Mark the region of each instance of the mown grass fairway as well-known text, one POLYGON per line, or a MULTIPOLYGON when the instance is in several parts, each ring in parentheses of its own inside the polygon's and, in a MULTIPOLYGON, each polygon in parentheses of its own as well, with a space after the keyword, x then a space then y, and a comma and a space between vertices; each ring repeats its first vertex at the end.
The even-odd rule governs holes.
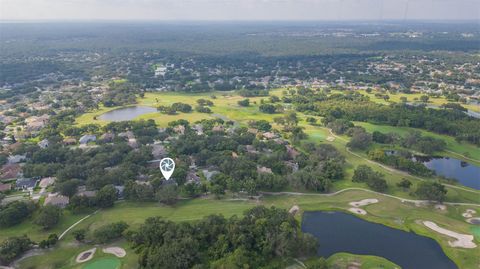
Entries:
MULTIPOLYGON (((220 214, 226 217, 230 217, 234 215, 241 216, 245 210, 257 205, 274 206, 288 210, 294 205, 298 205, 301 209, 296 219, 301 220, 301 213, 307 211, 326 210, 348 212, 349 202, 372 198, 379 199, 378 203, 362 207, 369 213, 361 217, 369 221, 383 224, 398 229, 414 232, 421 235, 430 237, 437 241, 448 256, 461 268, 474 268, 477 261, 477 249, 463 249, 450 247, 448 241, 453 239, 446 236, 436 233, 422 225, 418 220, 429 220, 460 233, 472 234, 471 226, 461 214, 470 206, 448 206, 445 211, 436 209, 432 206, 420 206, 381 195, 357 190, 350 190, 332 196, 315 194, 307 195, 284 195, 266 196, 259 200, 234 200, 219 200, 211 198, 206 198, 180 201, 173 207, 152 203, 119 202, 111 209, 104 209, 84 221, 67 234, 57 251, 49 251, 46 255, 33 257, 23 260, 22 265, 36 265, 40 267, 24 267, 28 268, 77 268, 73 262, 77 254, 84 250, 91 248, 90 244, 77 246, 71 234, 72 231, 83 228, 88 230, 87 239, 91 237, 92 231, 102 225, 117 221, 126 221, 132 229, 136 229, 149 217, 159 216, 172 221, 195 221, 212 214, 220 214), (60 267, 52 266, 59 263, 60 267), (66 262, 65 257, 70 257, 66 262)), ((125 264, 135 264, 131 255, 132 251, 128 247, 128 243, 117 244, 113 243, 109 245, 119 245, 127 250, 127 255, 122 262, 125 268, 136 268, 134 267, 125 267, 125 264)), ((361 262, 379 262, 383 265, 384 260, 365 260, 361 262)), ((100 258, 107 254, 100 255, 97 249, 96 257, 100 258)), ((480 246, 480 240, 477 236, 475 242, 480 246)), ((479 207, 472 207, 478 211, 479 207)), ((337 260, 332 258, 328 262, 337 260)))
MULTIPOLYGON (((376 97, 375 94, 376 92, 367 93, 365 90, 359 90, 360 93, 364 95, 369 96, 371 101, 384 104, 389 104, 389 102, 402 103, 401 97, 407 97, 407 102, 415 103, 413 102, 421 103, 420 97, 426 94, 421 93, 413 93, 409 94, 403 93, 384 93, 389 95, 388 101, 386 101, 381 97, 376 97)), ((444 96, 438 97, 439 98, 430 96, 427 105, 440 106, 447 103, 457 103, 470 110, 476 112, 480 112, 480 105, 469 104, 465 104, 458 102, 447 100, 444 96)))

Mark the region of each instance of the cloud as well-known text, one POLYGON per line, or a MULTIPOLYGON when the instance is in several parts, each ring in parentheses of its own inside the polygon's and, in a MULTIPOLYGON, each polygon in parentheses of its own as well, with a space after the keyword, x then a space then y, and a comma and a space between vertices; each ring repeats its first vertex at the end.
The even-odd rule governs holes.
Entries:
POLYGON ((0 19, 5 20, 363 20, 406 19, 447 20, 465 19, 480 20, 480 1, 476 0, 0 0, 0 19))

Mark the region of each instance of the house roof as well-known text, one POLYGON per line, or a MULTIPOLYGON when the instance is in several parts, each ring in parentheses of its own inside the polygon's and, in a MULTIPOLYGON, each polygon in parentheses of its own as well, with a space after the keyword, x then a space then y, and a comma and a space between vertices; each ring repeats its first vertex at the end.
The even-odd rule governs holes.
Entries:
POLYGON ((22 179, 17 179, 16 183, 16 187, 19 188, 34 188, 36 186, 37 180, 32 178, 20 178, 22 179))
POLYGON ((0 179, 6 179, 17 178, 21 173, 21 168, 20 164, 6 164, 1 168, 0 173, 0 179))
POLYGON ((0 192, 2 192, 6 191, 11 190, 12 185, 10 184, 1 184, 0 182, 0 192))
POLYGON ((67 196, 59 195, 49 195, 45 200, 44 205, 50 205, 63 207, 69 204, 69 199, 67 196))

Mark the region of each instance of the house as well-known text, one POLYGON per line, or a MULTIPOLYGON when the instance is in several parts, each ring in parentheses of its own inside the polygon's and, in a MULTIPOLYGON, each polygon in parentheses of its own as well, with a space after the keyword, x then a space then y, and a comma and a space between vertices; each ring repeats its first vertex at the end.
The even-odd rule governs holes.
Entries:
POLYGON ((262 167, 257 167, 257 172, 260 173, 264 173, 271 174, 273 173, 271 169, 272 168, 262 167))
POLYGON ((185 132, 185 126, 181 125, 177 125, 179 126, 176 126, 172 129, 178 134, 179 134, 183 135, 185 132))
POLYGON ((10 179, 17 178, 22 176, 22 170, 20 164, 6 164, 1 168, 0 173, 0 179, 10 179))
POLYGON ((33 116, 25 120, 27 127, 26 125, 26 130, 29 132, 34 132, 39 131, 45 126, 47 121, 48 121, 49 117, 48 115, 44 115, 37 117, 38 116, 33 116))
POLYGON ((254 154, 258 153, 258 152, 253 145, 247 145, 246 148, 247 152, 250 153, 254 153, 254 154))
POLYGON ((21 178, 16 180, 16 189, 19 190, 32 190, 34 189, 37 183, 37 180, 32 178, 21 178))
POLYGON ((101 141, 107 143, 112 142, 115 136, 113 133, 104 133, 100 138, 101 141))
POLYGON ((76 140, 75 138, 66 138, 63 140, 63 144, 68 145, 75 145, 77 141, 76 140))
POLYGON ((212 129, 212 131, 217 132, 223 132, 225 130, 224 126, 220 125, 216 125, 218 126, 214 126, 212 129))
POLYGON ((37 144, 40 148, 44 149, 48 147, 49 145, 49 141, 46 139, 44 139, 37 143, 37 144))
POLYGON ((269 139, 274 139, 278 137, 277 134, 276 134, 272 132, 265 132, 262 134, 264 138, 269 139))
POLYGON ((200 124, 196 124, 192 126, 192 129, 195 130, 196 134, 198 135, 202 135, 204 133, 203 130, 203 126, 200 124))
POLYGON ((118 198, 122 198, 124 197, 124 193, 125 187, 123 186, 117 185, 113 187, 116 189, 118 198))
POLYGON ((41 179, 39 185, 40 188, 46 188, 54 184, 56 179, 55 177, 48 177, 41 179))
POLYGON ((45 200, 44 204, 45 206, 47 205, 56 206, 61 208, 65 208, 69 203, 69 198, 66 196, 61 195, 57 194, 50 194, 45 200))
POLYGON ((295 172, 299 170, 299 166, 298 163, 291 161, 284 161, 284 164, 292 170, 292 172, 295 172))
POLYGON ((87 143, 96 141, 96 136, 94 135, 86 135, 82 136, 79 140, 79 143, 82 144, 87 144, 87 143))
POLYGON ((7 163, 10 164, 16 164, 26 160, 26 155, 12 155, 8 157, 8 159, 7 163))
POLYGON ((151 146, 152 150, 152 154, 155 159, 159 159, 163 158, 167 156, 167 150, 166 152, 165 146, 159 144, 155 144, 151 146))
POLYGON ((117 135, 120 137, 130 139, 135 139, 135 136, 133 132, 131 131, 125 131, 127 132, 122 132, 117 135))
POLYGON ((196 182, 200 181, 200 177, 194 172, 196 171, 190 170, 187 174, 186 178, 187 182, 196 182))
POLYGON ((4 184, 0 183, 0 193, 2 192, 6 192, 11 190, 12 186, 11 184, 4 184))
POLYGON ((202 170, 202 172, 203 174, 207 180, 211 180, 212 177, 216 174, 220 173, 219 171, 213 170, 206 169, 202 170))
POLYGON ((85 185, 81 185, 83 186, 79 186, 77 189, 76 195, 80 196, 91 197, 89 198, 95 197, 96 193, 96 191, 88 191, 85 185))
POLYGON ((290 145, 286 145, 286 148, 288 156, 292 159, 293 159, 299 155, 300 154, 295 148, 290 145))
POLYGON ((127 143, 130 147, 134 148, 138 148, 139 145, 138 144, 137 140, 134 138, 130 139, 129 138, 127 143))

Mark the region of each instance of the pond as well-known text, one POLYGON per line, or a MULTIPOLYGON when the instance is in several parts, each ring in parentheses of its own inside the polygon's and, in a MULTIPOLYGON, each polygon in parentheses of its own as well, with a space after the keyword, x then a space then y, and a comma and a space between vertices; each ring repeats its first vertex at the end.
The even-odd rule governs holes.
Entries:
POLYGON ((416 156, 415 159, 421 162, 428 168, 434 171, 437 175, 457 180, 462 185, 475 189, 480 190, 480 167, 464 161, 458 159, 445 157, 422 157, 416 156))
POLYGON ((403 268, 414 269, 436 268, 437 269, 453 269, 458 268, 444 253, 438 243, 432 239, 425 237, 416 234, 395 229, 379 224, 368 222, 352 215, 339 212, 305 212, 303 217, 302 226, 302 231, 313 235, 319 240, 319 245, 318 256, 328 257, 336 252, 346 252, 354 254, 367 255, 373 255, 383 257, 395 263, 403 268))
POLYGON ((132 120, 137 117, 144 114, 148 113, 152 113, 157 111, 157 109, 152 107, 140 106, 129 106, 131 107, 126 107, 113 110, 112 110, 101 115, 99 117, 100 120, 113 121, 127 121, 132 120))

